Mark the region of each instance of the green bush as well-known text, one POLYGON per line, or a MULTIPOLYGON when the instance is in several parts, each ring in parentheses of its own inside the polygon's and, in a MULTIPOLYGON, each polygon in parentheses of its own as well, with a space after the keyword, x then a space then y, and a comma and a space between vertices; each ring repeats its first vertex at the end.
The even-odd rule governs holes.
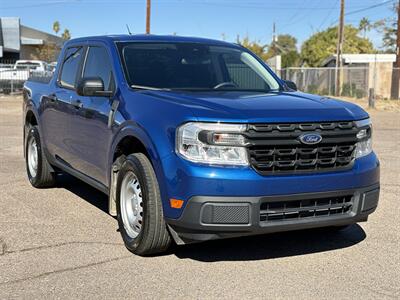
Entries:
POLYGON ((353 97, 353 92, 355 89, 355 84, 353 84, 345 83, 344 85, 343 83, 342 89, 341 96, 352 97, 353 97))
POLYGON ((356 89, 355 94, 356 98, 361 99, 359 98, 364 98, 366 95, 365 91, 360 89, 356 89))
POLYGON ((366 96, 366 94, 364 90, 356 88, 356 84, 354 83, 350 85, 349 83, 345 83, 342 87, 342 91, 341 96, 354 97, 358 98, 362 98, 366 96))
POLYGON ((310 85, 306 87, 308 88, 307 89, 306 92, 312 94, 319 94, 318 87, 317 85, 310 85))
POLYGON ((320 94, 323 95, 330 95, 329 89, 327 88, 323 88, 325 89, 322 89, 320 94))

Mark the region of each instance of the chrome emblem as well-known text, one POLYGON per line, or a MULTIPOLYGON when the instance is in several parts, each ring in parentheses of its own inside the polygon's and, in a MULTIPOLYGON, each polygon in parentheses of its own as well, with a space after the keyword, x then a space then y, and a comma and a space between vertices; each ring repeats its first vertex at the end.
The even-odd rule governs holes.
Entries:
POLYGON ((322 140, 322 138, 320 134, 316 133, 310 133, 308 134, 304 134, 299 137, 300 141, 304 144, 312 145, 313 144, 317 144, 321 142, 322 140))

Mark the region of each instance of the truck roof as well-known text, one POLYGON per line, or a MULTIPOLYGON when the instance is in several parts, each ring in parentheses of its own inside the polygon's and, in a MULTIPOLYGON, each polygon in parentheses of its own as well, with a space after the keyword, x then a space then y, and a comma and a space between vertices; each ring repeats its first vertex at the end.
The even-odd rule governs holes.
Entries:
POLYGON ((172 35, 163 35, 141 34, 134 34, 130 35, 124 34, 122 35, 110 35, 94 36, 84 37, 72 39, 67 42, 68 43, 87 41, 106 41, 110 42, 127 41, 148 41, 171 42, 185 42, 200 43, 220 45, 232 45, 232 43, 211 39, 205 38, 191 37, 187 37, 172 35))

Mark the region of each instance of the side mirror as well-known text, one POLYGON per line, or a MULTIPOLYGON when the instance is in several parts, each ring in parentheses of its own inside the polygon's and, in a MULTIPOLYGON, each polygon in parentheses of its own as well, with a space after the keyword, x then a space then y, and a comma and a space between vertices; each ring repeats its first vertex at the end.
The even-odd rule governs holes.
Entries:
POLYGON ((297 91, 297 87, 295 83, 291 81, 286 81, 286 80, 284 81, 287 87, 292 90, 297 91))
POLYGON ((111 91, 105 91, 104 89, 104 85, 103 80, 99 77, 85 77, 87 78, 83 78, 78 82, 77 89, 77 94, 81 96, 103 97, 108 97, 112 96, 113 92, 111 91))

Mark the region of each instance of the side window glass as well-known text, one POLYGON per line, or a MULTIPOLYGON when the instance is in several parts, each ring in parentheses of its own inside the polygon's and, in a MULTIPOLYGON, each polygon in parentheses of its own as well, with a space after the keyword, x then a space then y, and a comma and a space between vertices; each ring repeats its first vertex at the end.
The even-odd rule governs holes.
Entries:
POLYGON ((83 47, 71 47, 66 50, 66 52, 61 70, 60 83, 63 86, 73 88, 75 87, 75 82, 80 62, 82 58, 83 51, 83 47))
POLYGON ((89 47, 89 51, 87 57, 83 77, 100 77, 103 81, 105 90, 114 90, 114 81, 111 63, 108 53, 105 48, 101 47, 89 47))

